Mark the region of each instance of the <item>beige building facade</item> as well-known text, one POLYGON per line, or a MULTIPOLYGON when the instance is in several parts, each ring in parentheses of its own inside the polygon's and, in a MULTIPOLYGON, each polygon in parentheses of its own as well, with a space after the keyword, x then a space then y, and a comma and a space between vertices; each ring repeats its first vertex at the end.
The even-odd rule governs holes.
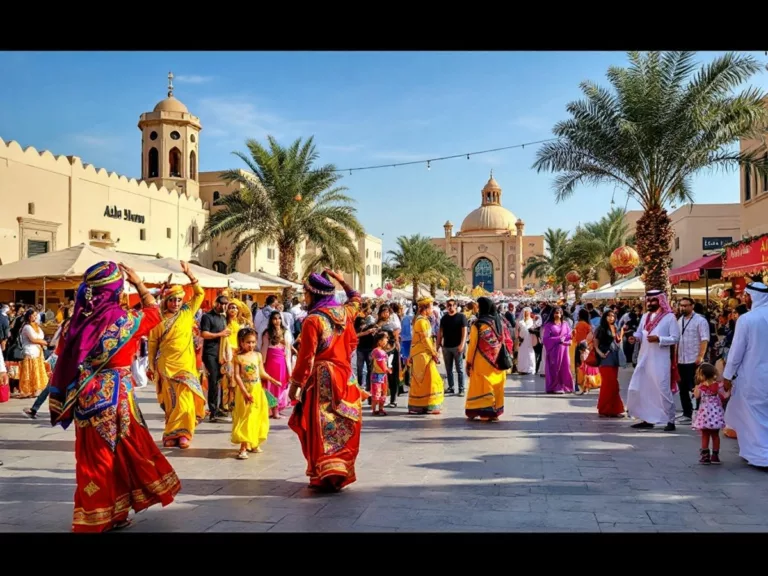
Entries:
POLYGON ((444 237, 431 239, 433 243, 459 265, 464 272, 466 284, 472 287, 481 286, 490 292, 498 290, 507 294, 512 294, 529 283, 535 282, 535 278, 530 277, 524 278, 522 273, 526 262, 531 258, 544 254, 544 236, 524 236, 524 222, 502 205, 502 190, 492 173, 482 190, 480 206, 465 217, 458 232, 454 234, 453 225, 449 220, 444 226, 444 237))
MULTIPOLYGON (((672 258, 672 268, 683 266, 703 256, 718 251, 724 244, 740 239, 741 218, 742 208, 740 204, 731 203, 721 204, 686 204, 670 213, 674 235, 671 254, 672 258)), ((634 234, 637 222, 643 213, 640 209, 626 212, 625 219, 630 229, 629 234, 634 234)))
MULTIPOLYGON (((93 167, 74 156, 55 156, 48 151, 38 152, 33 146, 23 150, 15 141, 0 143, 0 265, 28 257, 84 243, 135 255, 169 257, 192 261, 226 274, 231 248, 229 238, 221 238, 194 251, 210 212, 222 208, 214 206, 215 200, 234 191, 237 187, 222 181, 222 171, 199 173, 201 122, 173 94, 172 75, 169 74, 168 94, 152 111, 140 115, 138 127, 141 132, 141 179, 137 180, 93 167)), ((250 250, 238 260, 237 271, 246 273, 260 271, 279 276, 279 254, 275 245, 250 250)), ((360 280, 366 285, 381 285, 381 239, 367 236, 358 242, 368 270, 378 270, 378 281, 374 272, 360 280)), ((302 245, 296 256, 297 277, 301 276, 302 258, 306 249, 302 245)))
MULTIPOLYGON (((754 171, 748 171, 742 168, 740 172, 740 201, 741 235, 738 239, 742 237, 750 237, 768 233, 768 175, 761 175, 754 171)), ((741 140, 740 145, 741 152, 754 151, 768 161, 768 148, 765 138, 759 139, 747 139, 741 140)), ((768 107, 768 98, 765 103, 768 107)))

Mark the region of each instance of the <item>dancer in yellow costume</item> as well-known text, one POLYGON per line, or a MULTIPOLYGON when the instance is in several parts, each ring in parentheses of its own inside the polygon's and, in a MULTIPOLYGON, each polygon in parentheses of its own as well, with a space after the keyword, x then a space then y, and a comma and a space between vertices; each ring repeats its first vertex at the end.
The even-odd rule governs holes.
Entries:
MULTIPOLYGON (((237 385, 234 378, 234 360, 239 352, 238 334, 242 328, 253 327, 253 323, 250 309, 240 300, 231 297, 226 311, 227 327, 230 331, 230 336, 220 340, 219 362, 221 367, 222 377, 220 384, 220 388, 222 392, 222 410, 229 413, 234 410, 235 402, 235 389, 237 385)), ((224 291, 225 295, 229 296, 228 291, 224 291)))
POLYGON ((408 408, 409 414, 440 414, 444 397, 444 383, 438 371, 439 358, 432 339, 432 327, 429 320, 431 316, 433 299, 428 296, 418 301, 418 313, 413 323, 412 334, 411 354, 408 362, 411 370, 411 385, 409 391, 408 408))
POLYGON ((205 417, 206 399, 199 380, 193 338, 195 316, 204 299, 204 292, 191 272, 187 263, 181 262, 182 270, 188 277, 193 288, 193 298, 188 304, 183 303, 185 293, 182 286, 172 286, 163 291, 163 321, 149 333, 149 365, 148 376, 156 383, 158 399, 165 413, 166 422, 163 437, 164 447, 189 448, 197 423, 205 417))

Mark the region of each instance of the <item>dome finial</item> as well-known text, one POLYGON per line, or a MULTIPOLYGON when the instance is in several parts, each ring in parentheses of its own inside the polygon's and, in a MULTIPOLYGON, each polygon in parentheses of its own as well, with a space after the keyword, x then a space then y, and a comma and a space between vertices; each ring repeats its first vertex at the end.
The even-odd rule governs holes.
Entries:
POLYGON ((172 72, 170 71, 169 70, 168 77, 168 97, 173 97, 173 88, 174 90, 173 84, 173 80, 174 76, 172 72))
POLYGON ((493 170, 491 167, 490 174, 490 179, 493 179, 493 170))

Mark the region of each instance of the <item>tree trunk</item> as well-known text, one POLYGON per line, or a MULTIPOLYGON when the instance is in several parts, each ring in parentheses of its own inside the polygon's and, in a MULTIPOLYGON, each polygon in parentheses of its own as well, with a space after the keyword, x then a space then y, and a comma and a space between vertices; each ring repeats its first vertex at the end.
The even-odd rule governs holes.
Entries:
POLYGON ((668 214, 663 208, 655 208, 645 211, 637 223, 636 232, 637 250, 644 270, 643 279, 647 290, 662 290, 669 295, 670 291, 668 272, 671 265, 671 247, 674 234, 668 214))
POLYGON ((433 298, 435 298, 437 294, 437 285, 434 283, 430 283, 430 293, 433 298))
POLYGON ((609 277, 611 285, 615 284, 617 280, 617 274, 615 270, 611 267, 609 271, 609 277))
MULTIPOLYGON (((278 246, 279 252, 279 274, 281 278, 290 281, 295 271, 296 255, 296 247, 292 244, 282 244, 278 246)), ((295 290, 291 287, 287 287, 283 289, 283 301, 289 301, 292 297, 295 290)))
POLYGON ((412 304, 416 304, 419 298, 418 299, 419 289, 419 284, 417 280, 413 280, 413 286, 412 293, 413 297, 412 304))

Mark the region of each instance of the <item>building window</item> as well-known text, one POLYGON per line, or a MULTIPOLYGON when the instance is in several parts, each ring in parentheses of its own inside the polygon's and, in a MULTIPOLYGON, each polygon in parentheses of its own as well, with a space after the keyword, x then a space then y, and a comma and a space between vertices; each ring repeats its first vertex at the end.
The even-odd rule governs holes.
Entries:
POLYGON ((97 230, 89 230, 89 239, 102 242, 111 242, 111 232, 107 231, 97 230))
POLYGON ((370 250, 366 249, 366 258, 369 258, 369 251, 370 250))
POLYGON ((49 250, 49 242, 45 241, 35 240, 29 239, 27 243, 27 257, 32 257, 47 253, 49 250))
POLYGON ((175 140, 179 140, 180 138, 180 134, 178 131, 174 131, 170 133, 170 135, 171 139, 175 140))
POLYGON ((158 177, 159 173, 159 154, 157 148, 154 147, 149 150, 148 155, 148 178, 154 178, 158 177))
POLYGON ((193 150, 190 154, 190 178, 193 180, 197 180, 197 163, 196 154, 193 150))
POLYGON ((366 267, 366 275, 369 276, 371 275, 371 267, 372 266, 368 265, 366 267))
POLYGON ((744 194, 745 201, 751 200, 751 171, 745 167, 744 172, 744 180, 745 196, 744 194))
POLYGON ((198 229, 196 224, 194 224, 191 229, 190 232, 190 236, 191 244, 192 246, 196 246, 198 242, 198 229))
POLYGON ((172 235, 172 230, 171 228, 167 228, 167 238, 170 239, 171 239, 172 235))
POLYGON ((192 143, 195 143, 196 141, 196 137, 194 133, 190 135, 190 139, 192 143))
POLYGON ((213 194, 213 200, 214 204, 219 200, 221 196, 219 191, 214 191, 213 194))
POLYGON ((213 270, 221 274, 226 274, 227 272, 227 266, 224 262, 220 261, 215 261, 213 264, 213 270))
POLYGON ((140 240, 142 241, 146 241, 146 229, 142 228, 141 230, 140 228, 140 240))
POLYGON ((182 154, 178 148, 175 147, 170 150, 169 155, 170 177, 175 177, 180 178, 182 175, 181 167, 182 161, 182 154))
POLYGON ((33 203, 28 203, 28 214, 30 215, 34 215, 35 213, 35 204, 33 203))
POLYGON ((680 239, 681 238, 677 237, 675 239, 675 250, 679 250, 680 246, 680 239))
MULTIPOLYGON (((768 192, 768 172, 763 174, 763 193, 764 193, 768 192)), ((767 152, 764 156, 764 162, 767 168, 768 166, 768 154, 767 152)))
POLYGON ((276 254, 276 250, 273 248, 268 248, 267 251, 267 256, 268 260, 275 260, 276 254))
POLYGON ((156 131, 152 131, 150 135, 150 140, 154 141, 155 140, 157 139, 158 135, 156 131))

